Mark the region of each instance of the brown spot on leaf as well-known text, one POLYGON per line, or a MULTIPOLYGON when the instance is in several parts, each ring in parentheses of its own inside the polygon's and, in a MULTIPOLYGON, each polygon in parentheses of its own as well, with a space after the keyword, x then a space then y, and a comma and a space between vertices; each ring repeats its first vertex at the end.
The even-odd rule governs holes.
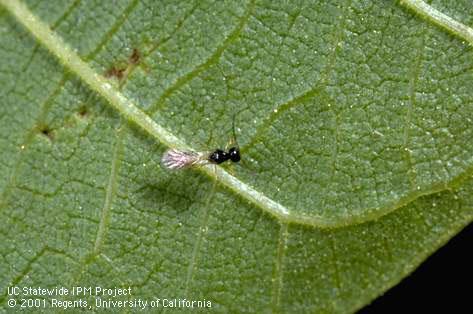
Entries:
POLYGON ((105 76, 108 77, 114 77, 118 79, 119 80, 123 79, 124 75, 124 73, 126 70, 126 68, 121 68, 113 67, 111 68, 105 72, 105 76))
POLYGON ((80 117, 85 118, 89 113, 89 111, 87 107, 88 106, 82 105, 79 109, 78 113, 80 117))
POLYGON ((50 140, 54 140, 54 135, 53 130, 46 125, 41 125, 38 127, 40 134, 41 134, 45 136, 50 140))
POLYGON ((136 64, 140 61, 141 57, 141 55, 138 49, 134 48, 132 53, 129 58, 130 65, 131 64, 136 64))

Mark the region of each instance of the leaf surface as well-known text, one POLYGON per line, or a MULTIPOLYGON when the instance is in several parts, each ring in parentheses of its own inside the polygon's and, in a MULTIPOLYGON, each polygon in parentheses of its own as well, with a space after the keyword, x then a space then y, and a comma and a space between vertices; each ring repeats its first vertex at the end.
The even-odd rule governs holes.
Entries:
MULTIPOLYGON (((425 11, 414 6, 418 1, 393 2, 343 1, 309 1, 297 5, 276 1, 188 1, 184 2, 120 1, 116 3, 85 1, 28 1, 24 4, 3 0, 0 12, 1 67, 0 146, 0 215, 3 220, 0 268, 0 286, 76 286, 133 287, 130 299, 175 298, 212 301, 212 308, 219 312, 354 312, 409 274, 417 265, 473 219, 472 176, 472 49, 467 24, 471 24, 468 1, 437 2, 425 11), (243 159, 242 165, 171 172, 160 168, 160 157, 168 147, 184 147, 202 151, 225 146, 232 135, 233 116, 243 159), (438 10, 450 17, 445 25, 429 10, 438 10)), ((1 303, 6 310, 6 288, 1 303)))

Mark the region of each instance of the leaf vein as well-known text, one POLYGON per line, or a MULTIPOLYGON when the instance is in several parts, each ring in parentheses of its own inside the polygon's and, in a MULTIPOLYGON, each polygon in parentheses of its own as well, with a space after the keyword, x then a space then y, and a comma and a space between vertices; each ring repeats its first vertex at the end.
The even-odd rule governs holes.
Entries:
MULTIPOLYGON (((1 4, 49 50, 71 72, 79 77, 95 91, 107 100, 108 104, 115 108, 127 120, 134 123, 164 145, 179 149, 194 151, 183 139, 177 137, 168 130, 153 120, 121 93, 105 78, 97 73, 86 63, 54 32, 43 22, 36 17, 23 3, 16 0, 0 0, 1 4)), ((334 220, 326 217, 302 214, 292 212, 283 205, 251 187, 230 174, 222 168, 208 165, 197 168, 210 177, 216 177, 221 184, 237 195, 245 199, 259 208, 269 213, 283 223, 295 223, 308 225, 318 228, 339 228, 351 225, 358 224, 382 217, 399 208, 404 206, 420 197, 440 192, 453 187, 469 178, 473 172, 473 167, 468 167, 465 171, 446 183, 436 184, 428 188, 410 193, 389 204, 382 210, 368 210, 369 214, 361 216, 348 216, 343 219, 334 220)))
POLYGON ((106 190, 104 205, 101 211, 99 225, 96 237, 93 252, 95 257, 100 253, 105 240, 110 213, 113 199, 116 192, 120 162, 120 158, 122 139, 124 133, 122 128, 119 128, 116 135, 116 139, 115 144, 111 165, 109 180, 106 190))
POLYGON ((51 29, 54 30, 59 26, 61 22, 65 20, 75 9, 81 2, 81 0, 75 0, 65 11, 62 16, 57 19, 55 23, 51 26, 51 29))
POLYGON ((429 5, 423 1, 419 0, 401 0, 400 4, 405 6, 440 27, 444 29, 458 37, 470 43, 470 45, 473 45, 473 29, 459 22, 447 15, 441 12, 429 5))
POLYGON ((235 28, 223 41, 221 45, 217 47, 215 51, 203 62, 185 74, 177 78, 172 85, 165 90, 154 105, 151 106, 146 112, 151 115, 161 108, 165 100, 181 87, 207 69, 212 65, 218 62, 221 56, 230 45, 238 38, 248 21, 254 9, 255 4, 255 0, 251 0, 247 7, 246 11, 235 28))
MULTIPOLYGON (((179 20, 176 24, 175 28, 171 31, 169 35, 164 38, 161 41, 157 41, 149 50, 144 53, 143 54, 143 59, 138 62, 139 63, 134 63, 130 65, 130 68, 127 74, 127 78, 131 76, 138 66, 141 63, 154 52, 158 49, 163 45, 173 38, 173 37, 183 26, 185 22, 188 18, 192 16, 195 11, 199 6, 199 1, 196 2, 196 3, 183 18, 179 20)), ((123 87, 125 84, 124 82, 123 87)))
POLYGON ((336 295, 335 295, 330 299, 332 300, 333 312, 339 312, 341 311, 337 309, 337 302, 340 298, 341 281, 340 276, 340 270, 338 266, 338 263, 336 251, 335 237, 332 235, 328 238, 330 239, 330 243, 329 247, 332 253, 332 262, 328 265, 331 265, 333 269, 333 274, 334 286, 336 290, 336 295))
POLYGON ((99 43, 95 48, 95 49, 90 52, 86 55, 84 59, 88 61, 94 58, 100 51, 109 41, 119 30, 121 26, 125 23, 128 17, 133 11, 136 6, 139 2, 138 0, 132 0, 124 10, 120 16, 112 26, 107 32, 99 43))
POLYGON ((417 178, 416 171, 414 167, 415 162, 413 158, 411 150, 409 148, 410 140, 410 136, 409 132, 410 126, 412 119, 412 111, 416 104, 416 86, 419 78, 421 65, 423 57, 424 41, 423 31, 421 37, 417 44, 417 53, 416 58, 414 61, 411 77, 408 87, 409 98, 404 125, 403 140, 404 150, 404 154, 408 168, 408 176, 411 183, 411 189, 415 191, 417 184, 417 178))
MULTIPOLYGON (((63 87, 67 80, 68 75, 66 73, 60 81, 56 87, 40 106, 41 109, 32 126, 26 129, 23 137, 22 144, 19 146, 26 149, 33 140, 36 133, 36 129, 35 126, 39 124, 44 118, 48 112, 53 101, 60 93, 63 87)), ((15 158, 15 162, 12 168, 11 174, 4 189, 1 194, 0 201, 0 209, 4 208, 7 204, 7 200, 15 183, 15 178, 18 172, 21 168, 20 166, 23 160, 25 149, 20 148, 15 158)))
MULTIPOLYGON (((339 18, 340 20, 340 25, 334 28, 336 32, 336 39, 332 48, 332 52, 322 73, 320 79, 315 82, 309 89, 277 106, 270 113, 257 128, 253 136, 246 145, 242 146, 241 150, 247 150, 249 149, 259 142, 258 137, 276 121, 282 114, 306 100, 318 94, 324 87, 331 71, 336 62, 337 56, 339 51, 338 46, 343 38, 343 30, 347 17, 346 8, 341 11, 339 18)), ((349 7, 352 1, 346 6, 349 7)))
POLYGON ((198 255, 201 248, 202 242, 205 237, 205 233, 208 231, 209 209, 212 198, 214 195, 217 181, 214 181, 214 183, 203 210, 202 217, 199 227, 197 237, 195 241, 186 275, 185 290, 185 297, 192 297, 188 295, 188 294, 191 283, 193 279, 194 270, 197 265, 198 261, 198 255))
POLYGON ((287 243, 289 235, 288 224, 283 222, 282 221, 280 228, 279 239, 277 249, 277 258, 276 256, 272 282, 272 313, 278 313, 282 311, 280 311, 281 305, 281 295, 283 283, 284 275, 284 271, 283 266, 286 254, 287 243))
MULTIPOLYGON (((63 251, 46 245, 39 250, 26 264, 24 268, 15 276, 13 278, 8 285, 10 287, 18 285, 31 271, 34 264, 44 256, 49 253, 49 254, 53 254, 60 255, 65 257, 73 263, 77 264, 77 261, 65 252, 63 251)), ((7 290, 5 289, 3 293, 0 297, 0 304, 7 298, 7 290)))

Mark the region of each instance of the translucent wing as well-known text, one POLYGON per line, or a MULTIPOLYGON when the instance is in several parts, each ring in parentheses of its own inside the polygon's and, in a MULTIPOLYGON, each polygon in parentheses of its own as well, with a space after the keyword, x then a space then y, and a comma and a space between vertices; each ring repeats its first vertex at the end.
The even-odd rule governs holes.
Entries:
POLYGON ((174 170, 186 168, 197 165, 200 165, 208 163, 208 159, 204 153, 200 153, 191 151, 186 151, 175 149, 168 149, 163 155, 161 159, 161 165, 168 169, 174 170))

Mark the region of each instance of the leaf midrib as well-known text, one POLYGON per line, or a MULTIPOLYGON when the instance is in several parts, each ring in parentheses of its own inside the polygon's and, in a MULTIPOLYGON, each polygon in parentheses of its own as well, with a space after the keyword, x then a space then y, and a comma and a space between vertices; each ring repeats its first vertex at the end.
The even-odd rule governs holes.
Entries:
POLYGON ((449 32, 455 36, 460 38, 470 43, 470 45, 473 45, 473 29, 459 22, 429 5, 423 1, 419 0, 401 0, 400 4, 405 6, 416 13, 425 18, 434 24, 449 32))
MULTIPOLYGON (((171 132, 157 123, 135 105, 113 86, 101 75, 97 73, 86 63, 63 41, 61 37, 50 29, 48 25, 35 16, 25 5, 16 0, 0 0, 0 3, 44 46, 66 67, 75 74, 101 96, 105 98, 109 104, 117 110, 126 118, 132 121, 160 142, 169 147, 187 150, 193 150, 185 141, 177 137, 171 132)), ((206 165, 198 168, 198 169, 218 181, 236 194, 279 219, 283 223, 293 223, 309 225, 318 228, 335 228, 348 226, 365 222, 376 219, 404 206, 420 197, 437 193, 450 189, 460 184, 473 173, 473 166, 467 169, 462 173, 447 183, 433 185, 429 190, 421 191, 413 191, 395 202, 386 206, 382 209, 370 214, 333 219, 319 216, 312 216, 291 212, 284 206, 251 187, 230 174, 220 167, 206 165)), ((455 35, 459 36, 473 44, 473 30, 471 39, 463 29, 470 29, 462 24, 454 21, 464 27, 460 30, 456 30, 455 35)), ((412 3, 417 5, 420 1, 402 1, 412 10, 412 3)), ((443 27, 443 24, 435 20, 436 16, 429 16, 435 23, 443 27)), ((444 27, 451 32, 452 28, 444 27)), ((457 24, 449 23, 450 27, 457 24)))

